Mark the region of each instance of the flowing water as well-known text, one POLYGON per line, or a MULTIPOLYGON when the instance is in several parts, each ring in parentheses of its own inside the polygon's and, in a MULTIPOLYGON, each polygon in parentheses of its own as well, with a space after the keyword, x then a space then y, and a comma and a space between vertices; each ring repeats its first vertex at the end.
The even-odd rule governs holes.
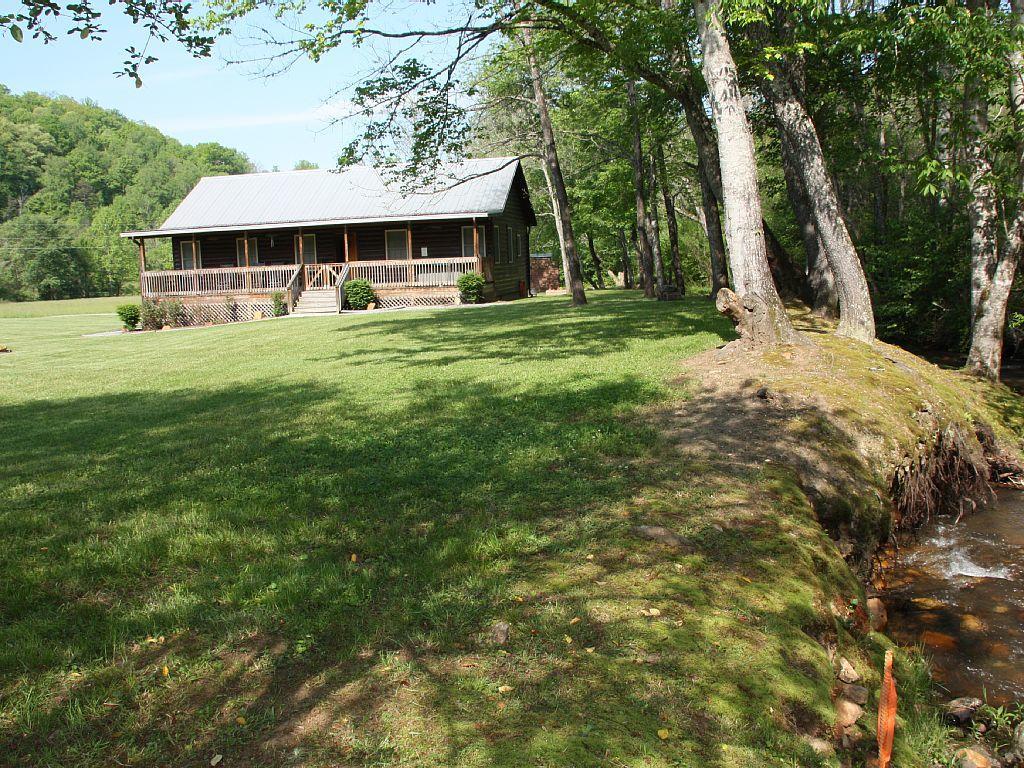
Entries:
POLYGON ((889 611, 889 633, 901 644, 922 644, 934 661, 936 678, 955 696, 981 696, 984 689, 993 705, 1024 699, 1024 491, 1000 490, 998 503, 956 522, 951 519, 937 519, 928 524, 911 544, 902 548, 896 567, 887 576, 888 588, 883 596, 889 611))

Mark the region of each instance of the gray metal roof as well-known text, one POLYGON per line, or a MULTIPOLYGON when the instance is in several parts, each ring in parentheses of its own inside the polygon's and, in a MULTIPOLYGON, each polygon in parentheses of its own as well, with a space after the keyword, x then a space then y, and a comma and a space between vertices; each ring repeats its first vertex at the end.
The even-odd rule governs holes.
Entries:
POLYGON ((193 232, 247 229, 269 229, 281 226, 315 225, 432 218, 456 218, 497 214, 504 210, 519 164, 516 158, 468 159, 440 169, 427 188, 409 193, 400 189, 401 184, 387 182, 376 169, 368 166, 351 166, 343 170, 311 170, 203 177, 164 223, 156 230, 125 232, 122 237, 150 237, 193 232))

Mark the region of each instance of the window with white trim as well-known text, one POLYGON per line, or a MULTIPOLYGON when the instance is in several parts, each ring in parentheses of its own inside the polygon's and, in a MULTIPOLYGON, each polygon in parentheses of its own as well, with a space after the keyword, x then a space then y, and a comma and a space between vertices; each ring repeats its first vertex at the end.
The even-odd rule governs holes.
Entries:
POLYGON ((507 244, 508 248, 507 255, 507 263, 511 264, 515 262, 515 236, 513 227, 509 226, 507 232, 508 236, 508 240, 507 244))
POLYGON ((514 261, 518 261, 523 254, 523 234, 520 232, 516 232, 516 245, 515 256, 514 261))
POLYGON ((243 236, 242 238, 236 238, 236 263, 238 267, 251 266, 256 266, 259 264, 257 243, 257 238, 253 237, 248 238, 248 263, 246 263, 246 240, 243 236))
POLYGON ((392 229, 385 231, 385 258, 389 260, 407 260, 410 256, 408 249, 408 245, 409 233, 407 229, 392 229))
MULTIPOLYGON (((471 257, 475 256, 474 250, 473 233, 473 225, 461 227, 461 253, 463 257, 471 257)), ((486 227, 478 224, 477 229, 479 241, 479 253, 482 258, 486 255, 486 227)))
POLYGON ((295 263, 313 264, 317 262, 317 257, 316 238, 315 234, 302 234, 301 257, 300 259, 300 246, 299 241, 300 235, 296 234, 293 238, 295 263))
POLYGON ((181 269, 186 270, 191 270, 200 268, 201 262, 201 249, 199 241, 191 240, 185 240, 180 242, 181 269))

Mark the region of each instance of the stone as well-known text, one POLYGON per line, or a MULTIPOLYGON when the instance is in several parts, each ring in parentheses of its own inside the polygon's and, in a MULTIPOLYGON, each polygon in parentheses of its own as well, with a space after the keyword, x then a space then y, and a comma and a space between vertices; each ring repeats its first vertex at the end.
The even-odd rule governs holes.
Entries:
POLYGON ((841 697, 836 702, 837 724, 844 729, 855 724, 864 715, 864 709, 856 703, 846 698, 841 697))
POLYGON ((841 682, 849 684, 855 683, 860 680, 860 675, 849 661, 844 657, 839 657, 839 669, 837 676, 841 682))
POLYGON ((835 751, 834 746, 826 739, 816 736, 808 736, 805 737, 808 744, 815 753, 821 755, 832 755, 835 751))
POLYGON ((841 695, 845 698, 859 705, 863 706, 867 704, 869 697, 869 692, 867 688, 859 685, 849 684, 843 684, 841 690, 841 695))
POLYGON ((968 632, 980 633, 985 631, 986 627, 985 623, 975 615, 971 614, 964 614, 961 618, 961 629, 968 632))
POLYGON ((974 697, 961 697, 951 701, 945 705, 945 713, 948 720, 957 725, 966 725, 971 722, 975 713, 983 704, 982 700, 974 697))
POLYGON ((866 602, 866 608, 868 615, 871 629, 876 632, 883 632, 888 624, 888 618, 886 606, 880 598, 876 597, 869 597, 866 602))
POLYGON ((685 539, 669 529, 662 526, 639 525, 633 527, 633 531, 636 535, 653 540, 671 547, 678 548, 687 548, 687 543, 685 539))
POLYGON ((995 768, 995 764, 991 757, 980 747, 972 747, 970 748, 962 748, 955 753, 953 764, 956 768, 995 768))
POLYGON ((921 640, 925 645, 934 648, 951 651, 956 648, 957 642, 955 638, 947 634, 929 630, 922 633, 921 640))
POLYGON ((508 642, 510 635, 510 624, 507 622, 499 621, 492 626, 489 632, 489 638, 492 644, 497 645, 504 645, 508 642))
POLYGON ((1024 759, 1024 720, 1015 727, 1011 745, 1011 749, 1019 758, 1024 759))
POLYGON ((763 400, 768 399, 769 395, 769 391, 767 387, 763 386, 756 391, 756 397, 763 400))

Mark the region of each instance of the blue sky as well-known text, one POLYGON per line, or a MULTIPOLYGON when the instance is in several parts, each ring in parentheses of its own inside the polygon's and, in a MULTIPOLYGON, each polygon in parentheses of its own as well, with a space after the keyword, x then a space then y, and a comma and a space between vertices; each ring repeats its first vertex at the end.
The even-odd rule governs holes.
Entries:
MULTIPOLYGON (((145 38, 127 19, 110 13, 102 2, 107 33, 102 42, 81 41, 77 36, 61 36, 48 46, 27 37, 20 45, 5 34, 0 38, 0 81, 14 92, 33 91, 89 100, 151 125, 188 144, 214 140, 245 152, 261 169, 290 168, 299 160, 308 160, 332 168, 340 149, 357 129, 350 121, 331 126, 331 119, 347 113, 351 86, 379 56, 380 48, 339 48, 316 64, 303 60, 284 73, 268 78, 260 77, 256 65, 227 65, 227 60, 251 60, 266 52, 245 29, 217 45, 212 58, 195 60, 173 45, 151 45, 148 51, 160 59, 142 70, 143 87, 137 90, 131 80, 112 74, 122 66, 125 46, 145 44, 145 38)), ((440 20, 462 9, 459 0, 445 0, 438 4, 411 3, 414 13, 408 16, 390 7, 389 18, 415 18, 417 24, 440 20)))

